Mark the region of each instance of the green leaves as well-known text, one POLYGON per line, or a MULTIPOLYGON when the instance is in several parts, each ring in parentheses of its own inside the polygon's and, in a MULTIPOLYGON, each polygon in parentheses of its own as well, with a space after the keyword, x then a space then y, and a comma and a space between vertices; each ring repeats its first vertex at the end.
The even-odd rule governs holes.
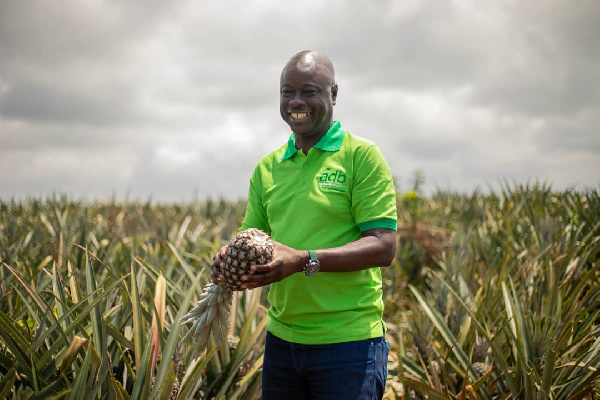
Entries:
MULTIPOLYGON (((229 340, 220 345, 203 348, 181 340, 188 328, 179 324, 180 317, 193 307, 209 277, 212 256, 237 229, 244 214, 244 202, 207 201, 190 204, 82 203, 62 198, 0 203, 0 398, 168 398, 176 393, 179 398, 250 398, 260 392, 263 339, 266 325, 265 292, 259 290, 235 293, 228 329, 229 340)), ((413 209, 400 210, 401 224, 399 255, 391 268, 383 269, 388 335, 392 350, 387 396, 445 399, 489 398, 582 399, 594 392, 600 373, 600 197, 596 191, 554 193, 548 185, 504 186, 501 191, 466 195, 438 192, 429 198, 419 195, 413 209)))
POLYGON ((213 248, 221 246, 220 238, 229 236, 238 225, 243 214, 243 203, 211 203, 209 211, 206 204, 156 206, 128 204, 84 204, 63 198, 44 201, 28 200, 23 203, 0 203, 0 397, 78 398, 169 398, 186 378, 185 392, 188 397, 197 396, 199 390, 206 390, 206 366, 217 352, 179 343, 182 333, 178 319, 194 304, 193 299, 201 290, 200 281, 206 281, 213 248), (150 368, 153 360, 156 367, 154 377, 150 368))
POLYGON ((409 286, 412 300, 397 325, 407 324, 402 361, 399 380, 410 389, 433 398, 442 395, 429 365, 434 362, 440 365, 441 386, 446 389, 445 398, 461 398, 471 391, 481 398, 499 397, 534 399, 582 398, 590 393, 598 382, 600 307, 600 223, 599 197, 597 191, 553 193, 548 186, 504 187, 501 195, 477 196, 470 198, 439 194, 427 204, 433 210, 443 210, 450 213, 437 216, 436 223, 448 226, 446 219, 451 219, 455 229, 450 236, 448 249, 437 257, 437 267, 427 271, 425 284, 409 286), (485 339, 490 349, 478 362, 478 371, 474 370, 477 335, 485 339), (423 319, 404 317, 420 314, 434 326, 424 345, 420 332, 425 332, 423 319))
POLYGON ((232 317, 230 334, 239 339, 238 355, 227 343, 220 350, 199 348, 192 343, 180 343, 184 328, 178 322, 193 305, 208 277, 213 249, 222 246, 221 237, 229 237, 240 224, 244 203, 199 203, 186 206, 137 204, 90 204, 74 203, 63 198, 44 202, 31 200, 24 204, 0 202, 0 398, 60 398, 169 399, 178 394, 179 398, 214 397, 219 391, 229 398, 249 396, 257 391, 257 378, 260 374, 261 344, 266 318, 259 297, 241 298, 234 308, 240 311, 232 317), (215 359, 222 371, 208 370, 215 359))

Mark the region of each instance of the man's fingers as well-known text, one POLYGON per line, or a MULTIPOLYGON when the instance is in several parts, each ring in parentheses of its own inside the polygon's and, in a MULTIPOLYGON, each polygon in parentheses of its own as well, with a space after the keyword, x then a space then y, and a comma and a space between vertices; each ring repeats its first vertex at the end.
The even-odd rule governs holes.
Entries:
POLYGON ((227 267, 223 259, 226 254, 226 247, 228 246, 223 246, 219 251, 213 258, 213 262, 211 265, 211 280, 214 284, 218 285, 222 285, 222 281, 224 280, 224 276, 221 271, 227 267))
POLYGON ((212 259, 213 261, 217 261, 217 259, 220 259, 225 258, 226 254, 226 252, 227 246, 223 246, 216 255, 214 255, 212 259))
POLYGON ((265 274, 252 274, 250 275, 242 275, 241 279, 243 283, 242 288, 244 289, 249 288, 249 289, 267 285, 273 282, 270 276, 265 274))
POLYGON ((241 286, 242 289, 255 289, 255 288, 264 286, 270 283, 246 281, 248 282, 244 282, 241 286))
POLYGON ((256 273, 264 273, 268 272, 272 270, 272 269, 268 264, 266 265, 257 265, 251 266, 250 270, 256 273))
POLYGON ((212 275, 211 273, 211 280, 214 284, 219 285, 221 285, 224 278, 225 277, 221 274, 217 274, 213 273, 212 275))

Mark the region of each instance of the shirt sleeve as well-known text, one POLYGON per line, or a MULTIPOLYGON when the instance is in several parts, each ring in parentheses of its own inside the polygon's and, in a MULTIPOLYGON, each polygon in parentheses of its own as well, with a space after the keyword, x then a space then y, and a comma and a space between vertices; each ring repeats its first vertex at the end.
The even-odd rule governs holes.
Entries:
POLYGON ((367 147, 359 147, 354 156, 355 171, 352 192, 352 211, 355 221, 361 232, 377 228, 397 229, 397 218, 396 193, 390 169, 379 148, 375 144, 367 147))
POLYGON ((250 228, 256 228, 262 230, 268 234, 271 234, 271 230, 268 222, 266 210, 262 198, 262 180, 259 166, 257 165, 250 180, 245 216, 242 225, 240 229, 243 230, 250 228))

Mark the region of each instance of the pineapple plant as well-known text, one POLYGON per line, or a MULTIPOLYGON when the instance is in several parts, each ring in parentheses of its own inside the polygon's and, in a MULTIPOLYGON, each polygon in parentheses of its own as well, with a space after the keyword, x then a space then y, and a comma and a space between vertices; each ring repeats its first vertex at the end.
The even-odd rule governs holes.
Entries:
POLYGON ((182 323, 194 322, 192 326, 182 340, 194 337, 197 342, 201 344, 206 343, 212 331, 218 331, 214 338, 218 342, 226 336, 227 323, 234 291, 240 291, 242 283, 241 277, 246 274, 252 274, 251 266, 265 264, 271 260, 273 255, 273 243, 270 237, 264 232, 254 227, 237 233, 233 239, 226 246, 225 254, 221 256, 225 266, 222 271, 224 278, 220 286, 210 283, 205 286, 201 298, 193 309, 188 312, 182 319, 182 323))
POLYGON ((481 337, 476 330, 476 336, 474 352, 474 361, 475 361, 472 365, 479 377, 483 376, 488 370, 490 366, 487 361, 487 357, 490 347, 488 342, 485 337, 481 337))

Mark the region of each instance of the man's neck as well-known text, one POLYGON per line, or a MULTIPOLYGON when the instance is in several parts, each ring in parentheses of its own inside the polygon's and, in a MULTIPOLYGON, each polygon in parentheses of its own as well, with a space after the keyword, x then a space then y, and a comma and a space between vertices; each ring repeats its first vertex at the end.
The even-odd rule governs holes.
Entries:
POLYGON ((324 132, 318 135, 306 138, 295 134, 295 147, 302 150, 305 155, 307 154, 310 149, 316 145, 327 132, 324 132))
POLYGON ((305 155, 307 154, 309 150, 313 147, 320 141, 323 136, 325 136, 333 124, 333 120, 328 128, 324 132, 314 135, 308 137, 299 135, 294 132, 295 142, 295 147, 302 150, 305 155))

